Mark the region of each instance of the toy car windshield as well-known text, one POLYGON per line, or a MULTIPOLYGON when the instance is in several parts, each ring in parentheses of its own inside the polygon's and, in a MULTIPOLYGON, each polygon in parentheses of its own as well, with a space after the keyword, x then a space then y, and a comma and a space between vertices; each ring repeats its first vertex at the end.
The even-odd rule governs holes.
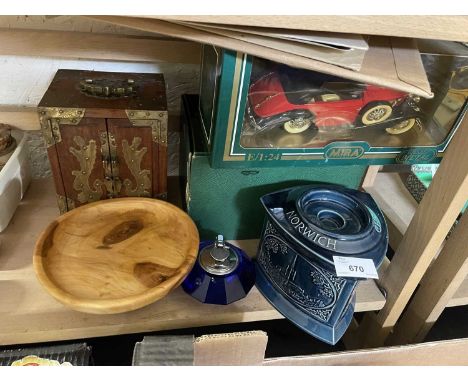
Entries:
POLYGON ((340 78, 322 73, 312 72, 286 67, 279 70, 279 76, 285 95, 290 103, 299 105, 320 102, 327 102, 362 98, 363 91, 365 90, 365 85, 353 81, 343 82, 340 78))

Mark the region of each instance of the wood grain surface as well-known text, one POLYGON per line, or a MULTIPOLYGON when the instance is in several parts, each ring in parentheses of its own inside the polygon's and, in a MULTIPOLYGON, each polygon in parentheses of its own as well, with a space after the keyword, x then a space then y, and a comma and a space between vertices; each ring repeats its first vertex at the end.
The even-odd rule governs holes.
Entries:
POLYGON ((390 247, 397 249, 418 207, 418 204, 406 187, 398 173, 381 172, 376 174, 375 178, 370 185, 363 185, 364 190, 372 196, 379 206, 385 215, 389 232, 390 247))
MULTIPOLYGON (((129 312, 108 315, 83 313, 75 311, 58 302, 39 284, 32 265, 32 253, 39 235, 59 214, 55 198, 53 182, 51 178, 32 182, 29 189, 6 230, 0 234, 0 313, 2 320, 0 327, 0 345, 69 340, 103 336, 225 324, 276 319, 283 318, 281 314, 271 306, 255 287, 250 292, 247 297, 226 306, 203 304, 186 294, 180 287, 170 292, 167 296, 148 306, 129 312)), ((356 291, 356 312, 381 309, 385 303, 385 299, 373 280, 368 280, 359 284, 356 291)), ((179 181, 178 177, 169 177, 168 190, 168 199, 175 203, 180 203, 179 181)), ((257 239, 231 242, 244 249, 249 256, 254 256, 258 245, 257 239)))
POLYGON ((124 143, 132 147, 136 144, 135 150, 147 150, 141 157, 140 172, 147 171, 150 182, 148 189, 151 197, 156 197, 160 194, 167 191, 167 154, 161 152, 164 146, 153 141, 152 136, 151 126, 145 126, 133 127, 128 118, 123 119, 107 119, 107 128, 110 136, 115 137, 116 153, 118 159, 118 176, 124 183, 128 182, 128 186, 124 184, 119 191, 119 197, 125 197, 130 189, 137 189, 138 182, 134 174, 130 168, 127 160, 125 160, 124 143), (165 182, 160 182, 160 178, 164 178, 165 182))
POLYGON ((125 110, 140 110, 163 111, 167 110, 167 103, 164 76, 160 73, 127 73, 91 70, 81 70, 59 69, 56 73, 50 85, 39 103, 39 107, 85 108, 86 110, 85 117, 104 118, 117 118, 114 115, 110 116, 111 111, 122 110, 121 116, 126 118, 125 110), (119 85, 129 79, 134 81, 134 94, 129 97, 109 97, 89 96, 80 90, 80 81, 89 80, 105 81, 108 83, 114 81, 119 85), (91 109, 95 110, 90 114, 91 109))
POLYGON ((300 15, 178 15, 159 15, 157 16, 139 16, 149 18, 154 18, 173 21, 183 21, 247 26, 290 29, 363 34, 438 39, 460 41, 468 41, 468 16, 414 15, 300 15))
POLYGON ((468 252, 466 248, 466 239, 468 232, 468 214, 463 214, 447 241, 444 247, 423 277, 418 288, 386 342, 391 345, 423 342, 426 336, 454 295, 460 287, 468 274, 468 252))
POLYGON ((81 203, 79 195, 83 191, 76 188, 75 181, 77 176, 75 172, 81 172, 82 168, 79 159, 71 153, 70 148, 79 154, 82 150, 78 143, 77 138, 82 138, 84 145, 91 148, 93 143, 95 156, 93 160, 87 162, 90 166, 88 183, 91 188, 101 193, 101 199, 107 199, 107 194, 104 185, 97 186, 95 183, 103 180, 106 175, 104 171, 103 160, 101 153, 102 147, 101 134, 106 133, 106 119, 88 118, 85 117, 81 120, 79 125, 60 125, 61 141, 51 146, 47 149, 53 176, 56 183, 56 193, 74 201, 75 206, 98 200, 100 198, 95 196, 94 200, 83 200, 81 203))
POLYGON ((199 44, 186 41, 169 40, 161 38, 105 34, 62 31, 14 29, 6 29, 0 28, 0 55, 35 56, 80 59, 140 62, 165 62, 195 64, 199 65, 201 50, 199 44))
POLYGON ((374 347, 383 345, 417 287, 439 250, 455 220, 462 209, 468 198, 468 134, 468 119, 466 115, 460 124, 428 189, 418 207, 393 257, 390 265, 379 281, 381 287, 387 291, 387 299, 384 308, 376 314, 369 313, 365 315, 359 329, 360 347, 374 347))
POLYGON ((144 198, 126 198, 101 201, 78 208, 53 220, 40 236, 34 251, 33 264, 39 281, 51 295, 64 304, 75 310, 91 313, 119 313, 137 309, 156 301, 166 295, 179 284, 191 269, 197 256, 199 239, 195 224, 182 210, 166 202, 144 198))

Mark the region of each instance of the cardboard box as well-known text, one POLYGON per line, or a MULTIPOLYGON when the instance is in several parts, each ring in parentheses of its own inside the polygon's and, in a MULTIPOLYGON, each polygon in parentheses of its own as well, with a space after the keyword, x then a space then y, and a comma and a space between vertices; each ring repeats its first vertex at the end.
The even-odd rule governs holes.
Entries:
POLYGON ((265 359, 262 365, 265 366, 372 366, 464 366, 468 365, 468 338, 452 340, 429 342, 419 344, 368 349, 320 354, 307 356, 287 357, 271 359, 265 359))
POLYGON ((194 365, 198 366, 217 365, 251 365, 274 366, 367 366, 371 365, 378 366, 464 366, 468 365, 468 338, 457 339, 416 344, 349 351, 345 351, 299 356, 272 358, 265 358, 265 351, 268 339, 267 333, 259 331, 232 333, 204 336, 197 338, 194 344, 194 365))
POLYGON ((268 193, 289 187, 315 183, 331 183, 343 185, 350 188, 357 188, 361 183, 362 178, 367 167, 363 165, 308 168, 304 167, 290 168, 267 168, 261 167, 220 169, 211 167, 209 161, 210 155, 206 146, 203 141, 203 134, 198 112, 199 96, 185 95, 182 98, 181 135, 180 173, 183 183, 182 188, 185 192, 185 202, 187 211, 197 225, 201 239, 213 239, 216 234, 223 234, 227 240, 242 239, 254 239, 260 237, 265 212, 260 202, 260 197, 268 193))
MULTIPOLYGON (((424 83, 424 79, 414 80, 401 94, 402 88, 384 89, 378 86, 353 82, 357 77, 352 78, 346 72, 346 89, 324 92, 297 107, 299 101, 290 101, 284 113, 284 105, 272 104, 270 111, 280 110, 276 123, 261 125, 253 109, 279 96, 294 95, 294 90, 267 94, 258 102, 253 101, 254 87, 259 88, 257 95, 270 89, 271 85, 258 86, 262 78, 272 73, 301 73, 301 70, 293 69, 242 53, 204 45, 201 72, 200 109, 206 141, 211 151, 211 165, 216 168, 231 167, 241 168, 262 167, 360 164, 364 165, 402 163, 439 163, 465 112, 468 92, 468 47, 455 43, 449 48, 442 49, 437 41, 428 41, 420 55, 403 55, 394 50, 395 67, 400 70, 394 74, 403 78, 411 78, 411 73, 406 68, 411 65, 424 67, 434 94, 434 98, 423 98, 409 92, 417 82, 424 83), (293 120, 307 119, 310 114, 289 116, 283 121, 283 114, 291 112, 293 105, 295 110, 311 112, 310 124, 305 131, 288 132, 286 124, 293 120), (347 109, 345 118, 342 110, 335 113, 330 112, 319 118, 314 107, 319 101, 328 111, 335 101, 347 109), (386 114, 391 109, 385 118, 374 123, 364 116, 371 111, 376 102, 386 114), (341 124, 336 126, 336 120, 342 120, 341 124)), ((305 90, 317 92, 330 82, 336 83, 336 75, 341 71, 335 71, 333 81, 321 80, 305 90)), ((384 77, 395 68, 386 68, 384 64, 379 73, 384 77)), ((329 78, 331 76, 316 72, 318 78, 329 78)), ((297 75, 288 75, 288 80, 294 80, 297 75)), ((419 77, 417 69, 412 75, 419 77)), ((284 81, 280 78, 281 85, 285 88, 284 81)))

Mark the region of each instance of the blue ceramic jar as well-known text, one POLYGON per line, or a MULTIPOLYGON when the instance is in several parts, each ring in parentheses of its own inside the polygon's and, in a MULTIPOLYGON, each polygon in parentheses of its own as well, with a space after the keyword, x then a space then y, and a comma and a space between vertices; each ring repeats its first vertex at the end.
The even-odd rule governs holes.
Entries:
POLYGON ((387 251, 388 241, 387 227, 382 213, 370 195, 366 193, 333 185, 315 185, 291 188, 266 195, 260 198, 267 214, 257 254, 256 281, 259 290, 285 317, 310 334, 330 344, 335 344, 345 332, 353 317, 355 301, 355 290, 358 279, 337 277, 332 256, 346 256, 371 259, 377 269, 381 264, 387 251))
POLYGON ((202 241, 199 246, 199 255, 194 267, 182 284, 184 291, 203 303, 226 305, 245 297, 255 283, 255 268, 253 263, 247 255, 239 248, 229 243, 225 242, 222 235, 218 235, 216 241, 202 241))

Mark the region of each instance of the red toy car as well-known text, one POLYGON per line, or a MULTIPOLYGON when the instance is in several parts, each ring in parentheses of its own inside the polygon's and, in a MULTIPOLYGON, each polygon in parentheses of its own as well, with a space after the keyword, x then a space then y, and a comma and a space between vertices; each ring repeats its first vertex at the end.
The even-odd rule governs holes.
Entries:
MULTIPOLYGON (((285 70, 272 72, 261 77, 250 86, 248 97, 249 98, 250 116, 261 130, 271 126, 283 126, 288 133, 300 133, 312 126, 316 128, 325 128, 335 126, 361 127, 377 124, 397 117, 401 120, 402 113, 395 115, 395 109, 409 101, 417 101, 417 97, 413 97, 407 93, 378 86, 353 82, 344 82, 339 78, 319 73, 291 68, 285 70)), ((411 129, 415 123, 415 118, 410 118, 397 123, 385 129, 389 134, 400 134, 411 129)))

